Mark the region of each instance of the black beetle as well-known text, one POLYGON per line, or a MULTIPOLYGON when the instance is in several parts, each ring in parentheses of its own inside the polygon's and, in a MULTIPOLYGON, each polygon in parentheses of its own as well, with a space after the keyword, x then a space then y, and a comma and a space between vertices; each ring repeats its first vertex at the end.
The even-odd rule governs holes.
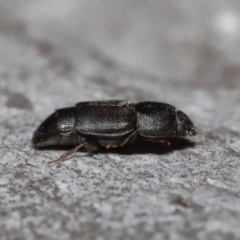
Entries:
POLYGON ((102 146, 106 148, 113 148, 122 146, 128 143, 134 137, 140 137, 147 141, 156 141, 169 143, 170 138, 197 134, 197 129, 187 115, 173 106, 165 103, 148 101, 144 102, 134 103, 130 101, 114 100, 109 101, 103 101, 93 102, 95 101, 77 103, 75 107, 59 109, 49 116, 37 129, 33 135, 32 142, 34 147, 38 148, 52 146, 76 146, 75 148, 64 154, 57 159, 49 162, 49 164, 62 161, 73 153, 84 147, 90 152, 96 151, 102 146))

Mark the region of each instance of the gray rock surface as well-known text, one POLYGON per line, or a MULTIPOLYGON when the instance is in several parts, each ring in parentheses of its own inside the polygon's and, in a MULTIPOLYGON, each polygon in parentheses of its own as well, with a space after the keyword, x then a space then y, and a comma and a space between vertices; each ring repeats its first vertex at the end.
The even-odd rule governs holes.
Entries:
POLYGON ((123 0, 119 1, 55 0, 14 0, 10 1, 0 0, 0 140, 0 239, 146 239, 240 239, 240 43, 240 2, 236 0, 181 0, 157 1, 123 0), (118 151, 102 152, 91 157, 80 151, 63 163, 49 168, 45 166, 47 162, 58 157, 64 150, 37 150, 32 148, 30 141, 33 131, 54 109, 70 106, 82 100, 128 99, 135 101, 150 100, 168 102, 187 113, 198 126, 199 134, 189 142, 180 142, 167 149, 160 145, 146 146, 141 143, 118 151))

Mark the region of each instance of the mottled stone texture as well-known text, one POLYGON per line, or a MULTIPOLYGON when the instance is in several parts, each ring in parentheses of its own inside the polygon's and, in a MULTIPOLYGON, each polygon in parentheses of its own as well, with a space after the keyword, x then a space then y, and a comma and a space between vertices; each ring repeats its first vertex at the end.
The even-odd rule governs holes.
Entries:
POLYGON ((115 0, 34 0, 0 0, 0 140, 0 239, 117 239, 155 240, 168 239, 240 239, 240 43, 240 0, 171 0, 165 1, 115 0), (199 134, 189 142, 177 141, 169 148, 155 143, 150 146, 141 142, 118 151, 102 152, 92 157, 83 152, 79 152, 63 163, 49 168, 45 166, 47 162, 58 157, 65 150, 47 149, 42 151, 33 149, 30 142, 34 129, 55 109, 70 106, 81 100, 126 99, 135 101, 152 100, 171 103, 189 115, 199 128, 199 134))

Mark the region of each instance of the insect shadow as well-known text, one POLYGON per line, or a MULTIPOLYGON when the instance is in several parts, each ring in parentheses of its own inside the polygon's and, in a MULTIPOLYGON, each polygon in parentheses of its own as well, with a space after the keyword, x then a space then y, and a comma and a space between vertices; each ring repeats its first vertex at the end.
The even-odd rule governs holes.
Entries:
MULTIPOLYGON (((112 148, 108 149, 101 147, 97 152, 89 153, 89 155, 96 155, 99 153, 114 153, 122 155, 144 154, 151 154, 162 155, 167 154, 173 151, 179 150, 183 150, 187 148, 190 148, 195 146, 195 142, 185 138, 172 138, 170 141, 169 139, 170 145, 165 144, 167 143, 157 142, 147 142, 139 139, 128 144, 122 147, 116 148, 112 148)), ((72 146, 67 147, 54 146, 50 147, 39 148, 39 150, 67 150, 65 151, 72 149, 72 146)), ((78 151, 81 152, 86 152, 88 153, 86 149, 82 149, 78 151)))
POLYGON ((148 142, 141 140, 137 140, 131 143, 120 148, 113 148, 108 150, 104 149, 101 151, 104 152, 117 153, 122 155, 143 154, 149 154, 164 155, 176 150, 183 150, 187 148, 193 147, 195 146, 195 142, 185 138, 172 138, 170 141, 169 139, 170 145, 165 144, 167 143, 157 142, 148 142))

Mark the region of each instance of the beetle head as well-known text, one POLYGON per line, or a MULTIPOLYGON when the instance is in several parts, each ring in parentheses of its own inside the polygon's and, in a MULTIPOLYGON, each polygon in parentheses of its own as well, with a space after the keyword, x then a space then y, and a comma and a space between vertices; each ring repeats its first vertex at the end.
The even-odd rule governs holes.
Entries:
POLYGON ((177 124, 176 135, 179 136, 185 136, 189 135, 192 136, 197 134, 197 130, 196 126, 195 126, 187 115, 181 111, 177 110, 176 114, 177 124))

